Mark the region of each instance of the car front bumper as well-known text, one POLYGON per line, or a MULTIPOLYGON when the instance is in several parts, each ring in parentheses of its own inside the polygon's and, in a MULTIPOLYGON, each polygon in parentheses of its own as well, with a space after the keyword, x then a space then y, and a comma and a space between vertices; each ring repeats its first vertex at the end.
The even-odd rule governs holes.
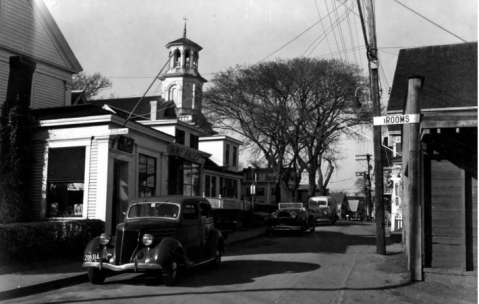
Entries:
POLYGON ((126 271, 143 272, 153 270, 161 270, 163 269, 161 265, 157 264, 145 263, 131 263, 120 265, 114 265, 109 263, 103 262, 84 262, 81 267, 90 267, 102 269, 106 269, 119 272, 126 271))
POLYGON ((289 226, 279 225, 277 226, 273 226, 267 227, 268 230, 279 231, 299 231, 303 228, 300 226, 289 226))

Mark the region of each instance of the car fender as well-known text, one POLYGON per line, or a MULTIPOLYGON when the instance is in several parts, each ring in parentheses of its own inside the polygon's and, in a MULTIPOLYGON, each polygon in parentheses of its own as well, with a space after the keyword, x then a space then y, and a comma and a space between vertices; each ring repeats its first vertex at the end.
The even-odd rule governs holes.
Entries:
POLYGON ((209 238, 208 242, 209 242, 210 249, 210 253, 214 255, 216 248, 220 248, 218 249, 223 253, 225 252, 225 248, 224 241, 222 234, 219 230, 214 229, 210 231, 209 238))
POLYGON ((91 254, 99 254, 102 260, 106 260, 108 258, 107 255, 110 255, 110 257, 114 255, 114 251, 115 237, 112 237, 112 238, 109 244, 105 246, 100 244, 100 236, 97 236, 90 241, 85 248, 84 253, 84 255, 91 254))
POLYGON ((175 239, 171 238, 165 238, 156 246, 150 249, 149 250, 145 248, 146 252, 146 256, 145 263, 153 263, 163 265, 172 259, 175 254, 180 254, 182 259, 186 264, 188 261, 184 249, 179 241, 175 239))

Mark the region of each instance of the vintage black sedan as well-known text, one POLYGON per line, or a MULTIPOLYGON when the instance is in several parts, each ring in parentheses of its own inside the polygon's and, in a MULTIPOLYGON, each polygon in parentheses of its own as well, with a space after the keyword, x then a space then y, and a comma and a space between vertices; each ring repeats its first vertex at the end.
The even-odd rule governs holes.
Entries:
POLYGON ((303 203, 279 203, 278 206, 278 210, 277 210, 270 214, 270 216, 265 219, 265 225, 267 234, 272 234, 279 231, 296 231, 300 233, 307 231, 314 231, 315 227, 315 222, 314 217, 305 207, 304 209, 303 203))
POLYGON ((171 286, 177 283, 179 275, 181 269, 207 263, 214 267, 218 267, 225 249, 223 238, 220 231, 214 228, 214 221, 210 203, 206 199, 199 197, 166 196, 162 197, 150 197, 133 200, 129 205, 124 223, 117 225, 114 235, 104 233, 90 241, 84 252, 84 261, 82 266, 87 268, 88 276, 91 283, 100 284, 104 282, 107 272, 150 272, 162 280, 165 285, 171 286))

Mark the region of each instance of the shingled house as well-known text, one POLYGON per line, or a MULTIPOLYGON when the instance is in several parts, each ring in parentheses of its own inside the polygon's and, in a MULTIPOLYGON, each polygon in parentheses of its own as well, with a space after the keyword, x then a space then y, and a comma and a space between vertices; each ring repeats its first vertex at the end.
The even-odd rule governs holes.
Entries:
POLYGON ((418 202, 409 202, 409 175, 408 168, 412 162, 409 156, 409 141, 411 129, 409 124, 389 126, 389 133, 395 143, 402 143, 402 174, 404 188, 401 208, 404 216, 408 217, 407 206, 412 203, 420 206, 420 220, 419 231, 414 235, 408 235, 408 220, 405 221, 406 247, 409 239, 419 238, 419 262, 422 269, 419 278, 435 273, 477 276, 477 111, 478 107, 477 94, 477 42, 460 44, 433 46, 400 50, 388 107, 388 115, 407 114, 410 104, 408 96, 408 78, 415 76, 422 76, 422 87, 419 94, 420 113, 421 117, 419 131, 420 150, 419 165, 419 191, 418 202))

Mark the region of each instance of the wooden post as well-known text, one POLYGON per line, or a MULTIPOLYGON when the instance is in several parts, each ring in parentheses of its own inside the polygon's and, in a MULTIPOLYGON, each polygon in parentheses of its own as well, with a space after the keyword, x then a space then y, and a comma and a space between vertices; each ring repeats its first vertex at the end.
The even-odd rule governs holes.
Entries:
MULTIPOLYGON (((411 280, 415 281, 422 280, 422 244, 421 217, 420 170, 420 144, 419 139, 420 123, 410 124, 409 149, 409 166, 408 170, 409 184, 408 188, 409 202, 409 216, 410 222, 409 233, 410 237, 409 256, 409 268, 411 276, 411 280)), ((420 114, 420 94, 423 78, 418 76, 413 76, 408 79, 408 99, 410 114, 420 114)))
MULTIPOLYGON (((373 107, 373 116, 381 116, 381 109, 379 91, 378 64, 374 10, 372 0, 364 0, 367 16, 367 22, 364 21, 360 0, 358 0, 358 7, 360 14, 364 35, 365 41, 368 47, 368 56, 371 81, 371 92, 373 107), (366 24, 367 26, 367 32, 369 35, 369 42, 366 33, 366 24)), ((381 127, 380 125, 374 127, 373 135, 374 151, 375 195, 376 219, 376 235, 377 253, 382 255, 386 254, 385 226, 384 217, 383 179, 381 127)))

